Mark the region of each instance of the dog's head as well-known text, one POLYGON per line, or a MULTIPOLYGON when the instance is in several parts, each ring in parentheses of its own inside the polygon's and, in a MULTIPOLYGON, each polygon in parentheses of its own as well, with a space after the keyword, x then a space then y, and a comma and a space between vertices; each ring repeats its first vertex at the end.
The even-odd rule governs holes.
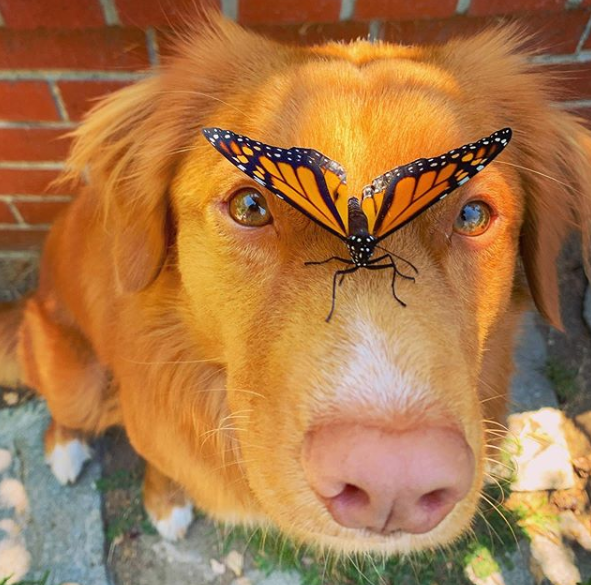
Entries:
MULTIPOLYGON (((555 260, 568 229, 580 227, 588 237, 591 173, 588 155, 589 136, 573 117, 553 106, 548 79, 521 54, 514 32, 497 30, 435 48, 414 48, 364 42, 307 48, 284 47, 220 21, 181 44, 179 52, 157 75, 109 98, 84 123, 71 162, 80 169, 87 163, 113 237, 113 258, 122 295, 149 294, 160 278, 175 283, 184 322, 195 344, 195 356, 215 360, 224 367, 227 391, 220 411, 220 450, 236 440, 237 452, 219 455, 220 467, 229 457, 239 478, 219 489, 250 491, 253 516, 266 516, 290 535, 342 550, 410 551, 449 542, 468 527, 476 507, 484 477, 487 419, 501 418, 511 369, 511 342, 528 284, 536 305, 552 324, 560 326, 555 260), (515 133, 511 146, 478 176, 383 242, 386 248, 417 267, 416 283, 399 276, 395 289, 406 308, 392 298, 391 273, 361 270, 338 287, 336 312, 328 324, 334 265, 305 266, 305 262, 346 255, 343 243, 242 174, 206 143, 199 130, 204 126, 226 127, 271 145, 315 148, 345 166, 350 191, 356 192, 379 174, 419 157, 434 156, 510 125, 515 133)), ((206 393, 197 402, 196 418, 211 414, 206 393)), ((400 260, 398 270, 411 276, 409 266, 400 260)))

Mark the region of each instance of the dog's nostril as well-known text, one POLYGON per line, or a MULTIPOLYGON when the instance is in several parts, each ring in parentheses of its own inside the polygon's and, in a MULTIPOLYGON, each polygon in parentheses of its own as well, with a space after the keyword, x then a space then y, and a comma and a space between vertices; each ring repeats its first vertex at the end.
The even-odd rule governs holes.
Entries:
POLYGON ((350 507, 361 508, 370 503, 369 495, 362 489, 352 484, 346 484, 342 491, 338 495, 331 498, 332 501, 346 507, 350 507))
POLYGON ((419 499, 419 505, 423 508, 428 511, 432 511, 437 509, 446 504, 450 501, 452 495, 450 490, 446 489, 437 489, 423 495, 419 499))

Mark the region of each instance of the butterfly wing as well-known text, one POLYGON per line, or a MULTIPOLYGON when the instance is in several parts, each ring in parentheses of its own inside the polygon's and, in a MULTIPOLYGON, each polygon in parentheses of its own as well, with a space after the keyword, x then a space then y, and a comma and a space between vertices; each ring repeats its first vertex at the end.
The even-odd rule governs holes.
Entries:
POLYGON ((370 233, 379 239, 384 238, 410 221, 481 171, 504 150, 511 138, 512 133, 510 128, 506 128, 476 142, 465 145, 434 158, 418 159, 406 165, 398 167, 374 180, 372 184, 364 189, 362 196, 362 208, 368 218, 370 233))
POLYGON ((348 226, 346 180, 344 171, 340 165, 314 150, 299 148, 282 149, 265 144, 220 128, 204 128, 202 131, 207 140, 226 158, 240 170, 264 187, 308 217, 341 238, 346 238, 348 226))

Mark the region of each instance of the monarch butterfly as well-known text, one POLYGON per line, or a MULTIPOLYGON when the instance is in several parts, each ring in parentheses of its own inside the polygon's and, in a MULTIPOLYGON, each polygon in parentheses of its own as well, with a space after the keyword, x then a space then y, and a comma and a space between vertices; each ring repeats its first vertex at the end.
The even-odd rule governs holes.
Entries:
MULTIPOLYGON (((405 306, 396 294, 394 284, 397 275, 414 280, 398 270, 394 258, 401 258, 377 245, 385 238, 402 227, 481 171, 501 153, 510 141, 512 134, 511 128, 505 128, 479 140, 432 158, 420 158, 410 163, 395 168, 377 177, 358 194, 348 195, 345 170, 339 163, 312 149, 294 147, 286 149, 268 145, 221 128, 203 128, 202 133, 218 151, 240 170, 281 199, 344 241, 351 258, 332 257, 322 262, 309 262, 305 264, 322 264, 336 259, 352 267, 336 271, 333 280, 332 308, 327 318, 328 322, 334 311, 337 280, 360 269, 393 269, 392 289, 394 297, 405 306), (373 257, 376 247, 387 253, 376 258, 373 257)), ((416 267, 406 261, 416 272, 416 267)))

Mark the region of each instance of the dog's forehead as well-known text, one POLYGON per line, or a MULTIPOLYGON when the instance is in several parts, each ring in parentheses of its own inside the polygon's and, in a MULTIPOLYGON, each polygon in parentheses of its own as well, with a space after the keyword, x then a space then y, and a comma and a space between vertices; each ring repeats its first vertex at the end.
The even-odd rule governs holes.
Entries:
POLYGON ((292 74, 298 78, 297 88, 286 97, 273 119, 269 120, 267 134, 284 145, 313 148, 344 165, 350 187, 360 189, 375 177, 398 165, 407 163, 417 158, 435 156, 480 136, 472 136, 463 122, 461 109, 456 99, 457 85, 449 75, 425 64, 400 60, 390 60, 361 68, 342 63, 320 64, 312 63, 292 74))

